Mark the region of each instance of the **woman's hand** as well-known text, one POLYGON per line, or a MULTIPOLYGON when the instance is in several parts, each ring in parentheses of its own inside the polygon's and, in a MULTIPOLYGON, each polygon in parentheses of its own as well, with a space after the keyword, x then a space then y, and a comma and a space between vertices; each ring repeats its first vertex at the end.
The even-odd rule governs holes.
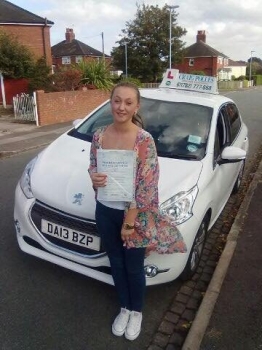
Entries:
POLYGON ((134 232, 134 229, 126 229, 122 227, 121 232, 121 237, 124 242, 127 242, 134 232))
POLYGON ((107 182, 107 175, 102 173, 91 173, 90 176, 92 183, 94 188, 97 189, 98 187, 102 187, 106 186, 107 182))

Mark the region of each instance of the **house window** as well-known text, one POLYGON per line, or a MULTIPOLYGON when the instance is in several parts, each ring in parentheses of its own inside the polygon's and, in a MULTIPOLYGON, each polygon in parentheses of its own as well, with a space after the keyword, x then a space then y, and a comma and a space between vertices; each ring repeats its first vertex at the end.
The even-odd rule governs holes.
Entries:
POLYGON ((194 58, 190 58, 189 61, 189 66, 194 66, 194 58))
POLYGON ((81 56, 76 56, 75 58, 75 62, 78 63, 79 63, 83 61, 83 56, 79 55, 81 56))
POLYGON ((71 57, 69 56, 63 56, 62 59, 62 64, 71 64, 71 57))
POLYGON ((222 66, 223 62, 223 58, 221 56, 217 58, 218 64, 221 64, 222 66))

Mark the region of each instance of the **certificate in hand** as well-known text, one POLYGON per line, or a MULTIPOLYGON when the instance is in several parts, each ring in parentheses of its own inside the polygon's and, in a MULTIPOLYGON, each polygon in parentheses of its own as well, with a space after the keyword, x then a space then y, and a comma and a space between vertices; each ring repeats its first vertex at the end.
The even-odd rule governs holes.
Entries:
POLYGON ((104 187, 99 187, 97 197, 98 200, 111 201, 124 201, 131 202, 134 197, 134 187, 135 183, 134 179, 135 173, 135 152, 130 150, 109 150, 97 149, 97 170, 99 173, 103 173, 107 174, 107 185, 104 187))

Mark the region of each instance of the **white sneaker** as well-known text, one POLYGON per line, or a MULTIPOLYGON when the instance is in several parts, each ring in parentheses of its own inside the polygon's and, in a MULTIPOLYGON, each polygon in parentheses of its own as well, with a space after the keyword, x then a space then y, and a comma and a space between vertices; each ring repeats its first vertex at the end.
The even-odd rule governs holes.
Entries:
POLYGON ((129 320, 125 331, 125 335, 126 339, 130 340, 134 340, 139 336, 141 329, 142 318, 142 314, 141 312, 131 311, 129 320))
POLYGON ((128 309, 122 308, 121 308, 120 312, 116 318, 115 319, 112 325, 112 333, 117 336, 121 336, 123 335, 125 331, 129 320, 130 312, 128 309))

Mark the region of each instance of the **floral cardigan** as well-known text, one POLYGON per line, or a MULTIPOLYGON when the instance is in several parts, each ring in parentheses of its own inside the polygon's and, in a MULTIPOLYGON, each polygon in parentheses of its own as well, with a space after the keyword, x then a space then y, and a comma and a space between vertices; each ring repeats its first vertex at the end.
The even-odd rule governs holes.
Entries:
MULTIPOLYGON (((147 252, 151 251, 155 251, 160 254, 164 254, 178 252, 183 253, 187 251, 186 246, 180 233, 171 217, 162 215, 159 210, 158 191, 159 169, 158 159, 155 144, 151 135, 143 129, 139 129, 134 146, 134 151, 136 152, 135 187, 134 201, 125 203, 125 213, 131 208, 138 208, 138 213, 135 222, 135 230, 125 245, 129 248, 136 247, 147 247, 147 252)), ((89 173, 97 172, 97 164, 96 159, 97 149, 102 148, 102 142, 103 134, 107 127, 103 127, 95 132, 92 143, 90 153, 90 160, 89 173)))

